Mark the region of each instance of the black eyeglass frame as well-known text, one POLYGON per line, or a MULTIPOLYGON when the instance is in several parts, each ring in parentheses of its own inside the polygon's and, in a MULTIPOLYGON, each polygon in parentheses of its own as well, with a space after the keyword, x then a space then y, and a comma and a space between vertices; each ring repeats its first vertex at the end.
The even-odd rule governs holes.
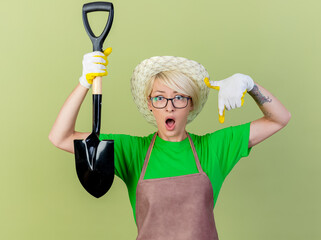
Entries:
POLYGON ((182 107, 176 107, 173 101, 175 98, 168 98, 162 97, 167 100, 165 106, 163 107, 155 107, 153 103, 153 100, 152 99, 156 97, 150 97, 151 103, 154 108, 161 109, 165 108, 167 106, 169 99, 172 103, 173 107, 177 109, 181 109, 186 108, 188 104, 188 100, 192 99, 191 97, 187 97, 181 96, 182 98, 186 98, 187 100, 186 106, 182 107))

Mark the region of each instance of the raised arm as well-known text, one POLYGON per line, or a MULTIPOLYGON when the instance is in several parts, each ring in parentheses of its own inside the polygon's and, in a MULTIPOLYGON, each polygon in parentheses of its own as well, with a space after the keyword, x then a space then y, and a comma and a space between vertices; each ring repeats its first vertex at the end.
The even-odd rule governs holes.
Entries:
POLYGON ((73 139, 84 139, 91 133, 79 132, 75 131, 75 125, 79 110, 84 99, 89 89, 85 87, 79 83, 73 91, 69 96, 62 107, 58 115, 50 132, 49 136, 49 140, 57 147, 63 150, 73 153, 74 152, 73 139))
POLYGON ((248 92, 256 102, 259 107, 264 115, 263 117, 251 122, 250 128, 250 132, 249 147, 251 147, 261 142, 280 130, 286 126, 289 121, 291 117, 290 113, 278 99, 274 96, 267 90, 255 82, 253 89, 248 92))
POLYGON ((107 48, 103 53, 99 52, 95 52, 89 53, 84 55, 83 62, 83 73, 78 82, 80 82, 69 96, 62 107, 54 124, 50 132, 49 136, 49 140, 57 147, 61 149, 69 152, 74 153, 73 139, 85 139, 91 133, 87 132, 79 132, 75 131, 75 127, 76 121, 82 102, 83 102, 88 91, 91 86, 93 79, 98 76, 106 76, 107 74, 106 66, 108 65, 107 57, 111 52, 111 48, 107 48))
POLYGON ((251 77, 243 74, 238 73, 220 81, 210 81, 207 79, 203 80, 207 86, 214 89, 219 90, 218 98, 219 118, 220 123, 224 123, 225 115, 225 109, 229 110, 243 106, 245 92, 248 92, 257 103, 264 115, 263 117, 252 122, 251 121, 250 130, 249 147, 252 147, 261 142, 286 126, 291 117, 290 112, 284 107, 280 101, 269 92, 261 86, 253 81, 251 77))

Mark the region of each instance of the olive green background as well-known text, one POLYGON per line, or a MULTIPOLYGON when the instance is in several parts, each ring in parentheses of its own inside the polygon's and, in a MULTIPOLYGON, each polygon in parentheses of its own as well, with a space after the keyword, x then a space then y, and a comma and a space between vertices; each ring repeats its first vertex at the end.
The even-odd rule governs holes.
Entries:
MULTIPOLYGON (((124 133, 143 136, 156 130, 141 116, 132 100, 129 80, 134 67, 145 58, 157 55, 183 56, 200 62, 207 68, 212 80, 220 80, 238 72, 250 75, 257 82, 273 93, 291 112, 292 118, 285 129, 253 148, 249 157, 243 159, 238 163, 224 183, 214 212, 220 240, 321 239, 320 144, 320 104, 321 14, 321 2, 317 0, 296 1, 228 0, 223 1, 211 0, 187 1, 179 0, 124 0, 114 1, 115 13, 114 23, 105 45, 114 48, 109 58, 109 75, 103 82, 103 114, 102 133, 124 133)), ((0 239, 78 239, 135 239, 137 233, 125 185, 117 176, 109 193, 98 200, 91 196, 81 187, 76 175, 73 155, 55 148, 48 140, 48 135, 61 106, 68 95, 77 84, 82 71, 82 55, 93 50, 83 26, 81 12, 85 1, 67 0, 57 0, 9 1, 1 1, 0 16, 1 115, 0 210, 0 239)), ((201 113, 187 128, 190 132, 202 134, 222 128, 247 122, 260 118, 262 113, 248 94, 243 107, 226 113, 226 121, 223 125, 218 122, 217 103, 217 91, 212 90, 207 103, 201 113)), ((91 99, 88 95, 81 109, 77 123, 77 131, 91 131, 91 99)), ((104 26, 106 15, 102 13, 89 14, 95 32, 104 26)))

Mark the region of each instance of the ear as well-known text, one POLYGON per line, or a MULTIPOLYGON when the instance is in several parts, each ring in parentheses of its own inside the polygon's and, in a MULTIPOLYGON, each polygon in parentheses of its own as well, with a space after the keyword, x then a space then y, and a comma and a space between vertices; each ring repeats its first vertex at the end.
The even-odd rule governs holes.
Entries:
POLYGON ((190 112, 194 110, 194 105, 192 99, 190 102, 190 112))
POLYGON ((148 99, 148 106, 149 110, 152 110, 152 106, 151 101, 152 100, 148 99))

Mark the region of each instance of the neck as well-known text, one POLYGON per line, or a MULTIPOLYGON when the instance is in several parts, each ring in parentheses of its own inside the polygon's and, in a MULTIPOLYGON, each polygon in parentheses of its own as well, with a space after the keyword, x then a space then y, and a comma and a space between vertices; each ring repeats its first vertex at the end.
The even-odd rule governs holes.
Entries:
POLYGON ((172 135, 165 134, 159 131, 157 133, 160 138, 166 141, 177 142, 178 142, 182 141, 187 138, 187 133, 185 129, 184 131, 178 134, 172 135))

